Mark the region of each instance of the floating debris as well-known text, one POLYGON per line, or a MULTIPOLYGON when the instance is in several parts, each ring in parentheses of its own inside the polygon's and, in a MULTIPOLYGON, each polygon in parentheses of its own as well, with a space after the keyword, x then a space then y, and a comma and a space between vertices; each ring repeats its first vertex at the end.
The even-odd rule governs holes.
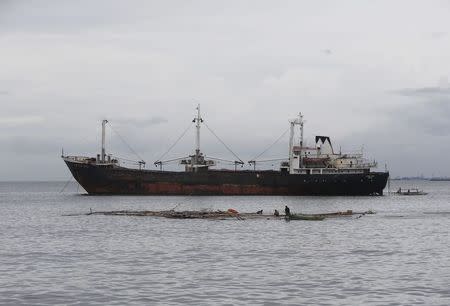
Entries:
POLYGON ((99 215, 122 216, 148 216, 178 219, 214 219, 218 220, 233 219, 243 220, 250 219, 285 220, 301 220, 320 221, 326 218, 352 216, 357 215, 358 218, 366 214, 374 214, 374 212, 369 210, 365 212, 356 213, 351 210, 340 212, 313 214, 303 214, 301 213, 286 215, 273 214, 269 215, 260 213, 259 211, 255 213, 240 213, 234 209, 229 209, 225 211, 218 210, 214 211, 177 211, 173 210, 159 211, 150 211, 146 210, 140 211, 125 210, 111 211, 93 211, 90 209, 89 213, 73 214, 67 214, 62 216, 80 216, 99 215))

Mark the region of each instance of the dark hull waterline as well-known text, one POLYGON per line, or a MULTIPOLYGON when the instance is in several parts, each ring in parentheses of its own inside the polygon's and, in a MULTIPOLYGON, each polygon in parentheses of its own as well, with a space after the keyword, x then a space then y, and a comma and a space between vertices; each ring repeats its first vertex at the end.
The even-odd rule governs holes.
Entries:
POLYGON ((185 172, 163 171, 141 170, 101 165, 72 162, 65 160, 66 163, 74 177, 89 194, 116 195, 331 195, 382 195, 389 176, 389 172, 375 172, 340 174, 289 174, 285 172, 267 170, 263 171, 242 171, 210 170, 202 172, 185 172))

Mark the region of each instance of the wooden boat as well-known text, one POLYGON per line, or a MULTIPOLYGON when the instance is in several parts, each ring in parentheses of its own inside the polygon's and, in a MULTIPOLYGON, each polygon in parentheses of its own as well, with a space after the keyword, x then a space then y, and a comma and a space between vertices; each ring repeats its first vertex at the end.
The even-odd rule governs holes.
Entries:
POLYGON ((286 217, 287 220, 298 220, 315 221, 321 221, 325 219, 325 217, 320 215, 316 215, 298 214, 292 214, 286 217))
POLYGON ((429 193, 423 192, 423 191, 416 188, 412 188, 406 189, 399 188, 396 193, 400 195, 426 195, 429 193))

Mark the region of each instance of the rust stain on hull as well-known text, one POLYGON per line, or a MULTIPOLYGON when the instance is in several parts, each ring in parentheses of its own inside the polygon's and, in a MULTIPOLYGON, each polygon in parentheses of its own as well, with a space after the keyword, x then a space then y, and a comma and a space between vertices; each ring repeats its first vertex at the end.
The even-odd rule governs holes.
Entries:
POLYGON ((151 194, 167 194, 186 195, 184 194, 212 195, 216 194, 221 195, 259 195, 282 194, 288 194, 288 188, 280 188, 266 187, 254 185, 235 185, 231 184, 213 185, 185 185, 178 183, 169 183, 159 182, 157 183, 143 183, 142 186, 146 193, 151 194))

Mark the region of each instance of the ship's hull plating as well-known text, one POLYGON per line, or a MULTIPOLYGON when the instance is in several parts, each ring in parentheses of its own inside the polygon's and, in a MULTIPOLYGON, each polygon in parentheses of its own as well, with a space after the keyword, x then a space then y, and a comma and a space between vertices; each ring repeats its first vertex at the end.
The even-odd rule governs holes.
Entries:
POLYGON ((375 172, 356 174, 299 174, 293 175, 277 171, 231 171, 211 170, 197 173, 191 172, 182 172, 139 170, 117 167, 95 165, 65 161, 74 177, 89 194, 129 194, 152 195, 382 195, 389 174, 384 172, 375 172))

